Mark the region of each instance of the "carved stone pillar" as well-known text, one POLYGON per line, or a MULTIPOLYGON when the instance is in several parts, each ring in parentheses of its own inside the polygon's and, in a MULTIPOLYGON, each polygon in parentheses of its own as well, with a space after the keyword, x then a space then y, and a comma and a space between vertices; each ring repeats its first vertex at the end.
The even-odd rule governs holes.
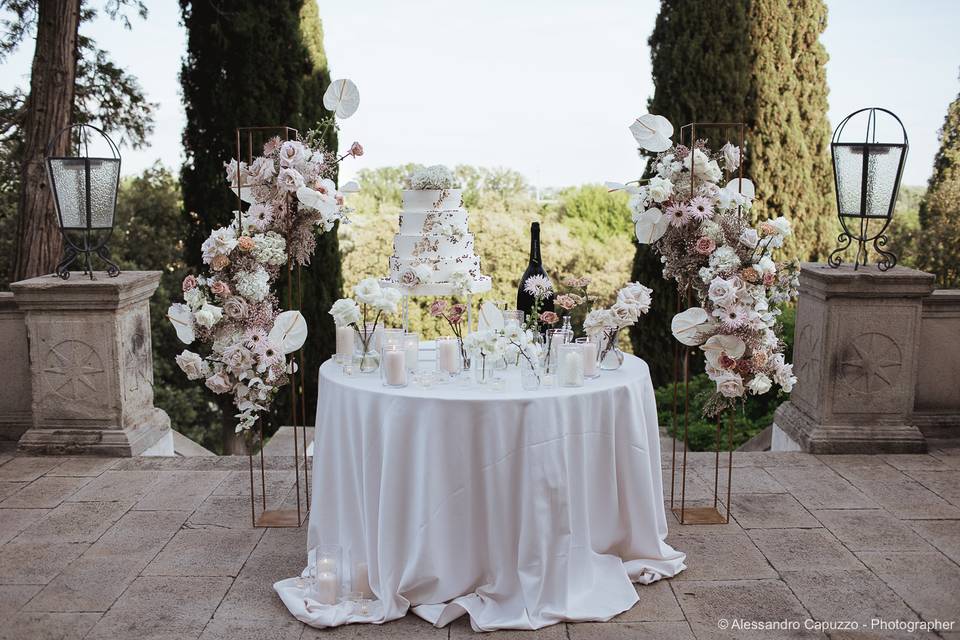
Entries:
POLYGON ((802 264, 794 352, 794 370, 798 380, 790 401, 780 406, 775 415, 773 440, 775 449, 795 448, 815 453, 923 452, 926 448, 925 439, 912 421, 919 356, 919 341, 923 299, 933 290, 934 275, 900 266, 882 273, 874 266, 860 266, 856 272, 850 264, 834 269, 825 264, 809 263, 802 264))
POLYGON ((169 416, 153 405, 153 379, 149 300, 159 283, 161 272, 125 272, 114 278, 98 272, 93 282, 77 273, 68 281, 50 276, 43 276, 11 284, 18 307, 25 315, 29 344, 32 390, 32 425, 19 440, 19 450, 48 453, 91 453, 124 456, 140 455, 164 439, 170 439, 169 416))

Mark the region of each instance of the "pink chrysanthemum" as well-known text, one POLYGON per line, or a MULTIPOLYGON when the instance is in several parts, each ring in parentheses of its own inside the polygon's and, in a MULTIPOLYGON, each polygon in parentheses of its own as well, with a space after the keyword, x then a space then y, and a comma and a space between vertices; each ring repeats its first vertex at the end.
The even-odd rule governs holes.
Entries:
POLYGON ((262 353, 262 350, 267 342, 267 335, 266 331, 260 328, 250 328, 244 334, 244 343, 248 348, 257 353, 262 353))
POLYGON ((699 196, 692 199, 689 204, 692 216, 699 221, 709 220, 713 215, 713 207, 711 202, 707 197, 699 196))
POLYGON ((741 328, 747 321, 747 311, 742 305, 732 305, 728 308, 720 309, 715 312, 724 328, 728 330, 735 330, 741 328))
POLYGON ((260 348, 258 352, 258 365, 257 370, 261 373, 283 362, 285 358, 276 345, 273 344, 270 340, 265 338, 260 343, 260 348))
POLYGON ((666 208, 665 214, 667 215, 670 225, 676 227, 681 227, 687 224, 692 218, 691 210, 686 205, 675 203, 666 208))

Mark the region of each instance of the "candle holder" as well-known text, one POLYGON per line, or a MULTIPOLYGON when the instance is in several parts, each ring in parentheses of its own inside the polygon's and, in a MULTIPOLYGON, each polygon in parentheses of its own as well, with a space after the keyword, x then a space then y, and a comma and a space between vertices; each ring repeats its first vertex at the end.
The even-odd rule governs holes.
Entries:
POLYGON ((451 378, 456 376, 464 369, 464 362, 461 353, 459 340, 456 337, 444 336, 436 339, 436 367, 438 372, 448 374, 451 378))
POLYGON ((338 545, 320 545, 311 550, 308 567, 308 592, 318 603, 326 605, 334 605, 338 604, 341 588, 342 566, 342 548, 338 545))
POLYGON ((600 376, 599 357, 599 349, 600 345, 598 336, 590 336, 584 337, 576 338, 575 342, 580 345, 583 353, 584 371, 584 377, 587 379, 594 379, 600 376))
POLYGON ((556 370, 558 383, 561 387, 582 387, 584 384, 584 359, 583 350, 580 344, 576 343, 566 343, 558 346, 557 351, 557 366, 556 370))
POLYGON ((416 373, 419 369, 419 334, 414 332, 405 332, 403 339, 403 346, 406 357, 406 365, 407 369, 411 374, 416 373))
POLYGON ((380 362, 380 354, 382 338, 382 324, 374 327, 373 323, 366 323, 362 330, 356 331, 355 347, 353 362, 355 369, 362 373, 372 373, 378 369, 380 362))
POLYGON ((382 353, 380 370, 381 372, 381 379, 384 386, 398 388, 406 387, 408 383, 408 373, 406 361, 406 354, 402 342, 399 344, 386 344, 382 353))
POLYGON ((561 328, 558 329, 547 329, 546 336, 547 345, 544 358, 544 368, 547 373, 556 374, 559 351, 559 346, 567 343, 573 337, 561 328))
POLYGON ((383 330, 381 346, 379 350, 391 345, 402 346, 405 333, 404 329, 400 328, 384 328, 383 330))

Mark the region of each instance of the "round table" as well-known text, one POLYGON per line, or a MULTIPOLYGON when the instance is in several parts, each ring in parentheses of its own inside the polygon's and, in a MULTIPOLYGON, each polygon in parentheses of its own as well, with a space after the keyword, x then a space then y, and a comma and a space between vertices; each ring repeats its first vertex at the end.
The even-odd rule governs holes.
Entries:
POLYGON ((620 370, 607 371, 581 388, 521 389, 518 370, 506 370, 506 390, 454 383, 427 387, 385 388, 378 374, 348 376, 331 360, 321 366, 315 436, 308 546, 340 544, 348 571, 360 559, 368 565, 370 586, 379 600, 365 618, 351 613, 348 605, 329 607, 312 603, 298 579, 281 580, 274 587, 296 618, 319 628, 350 622, 383 622, 404 616, 408 609, 440 627, 467 612, 474 630, 534 629, 563 621, 604 621, 632 607, 639 599, 632 582, 649 583, 683 571, 685 555, 667 546, 656 407, 646 362, 628 354, 620 370))

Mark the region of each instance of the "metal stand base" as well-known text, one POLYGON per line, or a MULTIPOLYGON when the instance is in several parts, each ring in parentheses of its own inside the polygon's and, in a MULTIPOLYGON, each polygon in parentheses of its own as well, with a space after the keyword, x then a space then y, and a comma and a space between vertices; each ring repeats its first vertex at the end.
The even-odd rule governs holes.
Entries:
POLYGON ((307 511, 303 513, 303 520, 299 517, 297 509, 274 509, 262 511, 256 518, 254 522, 255 527, 295 528, 300 527, 306 520, 308 515, 307 511))
POLYGON ((672 511, 678 522, 684 525, 709 524, 725 524, 729 522, 729 515, 724 516, 716 507, 685 507, 687 508, 674 507, 672 511))

